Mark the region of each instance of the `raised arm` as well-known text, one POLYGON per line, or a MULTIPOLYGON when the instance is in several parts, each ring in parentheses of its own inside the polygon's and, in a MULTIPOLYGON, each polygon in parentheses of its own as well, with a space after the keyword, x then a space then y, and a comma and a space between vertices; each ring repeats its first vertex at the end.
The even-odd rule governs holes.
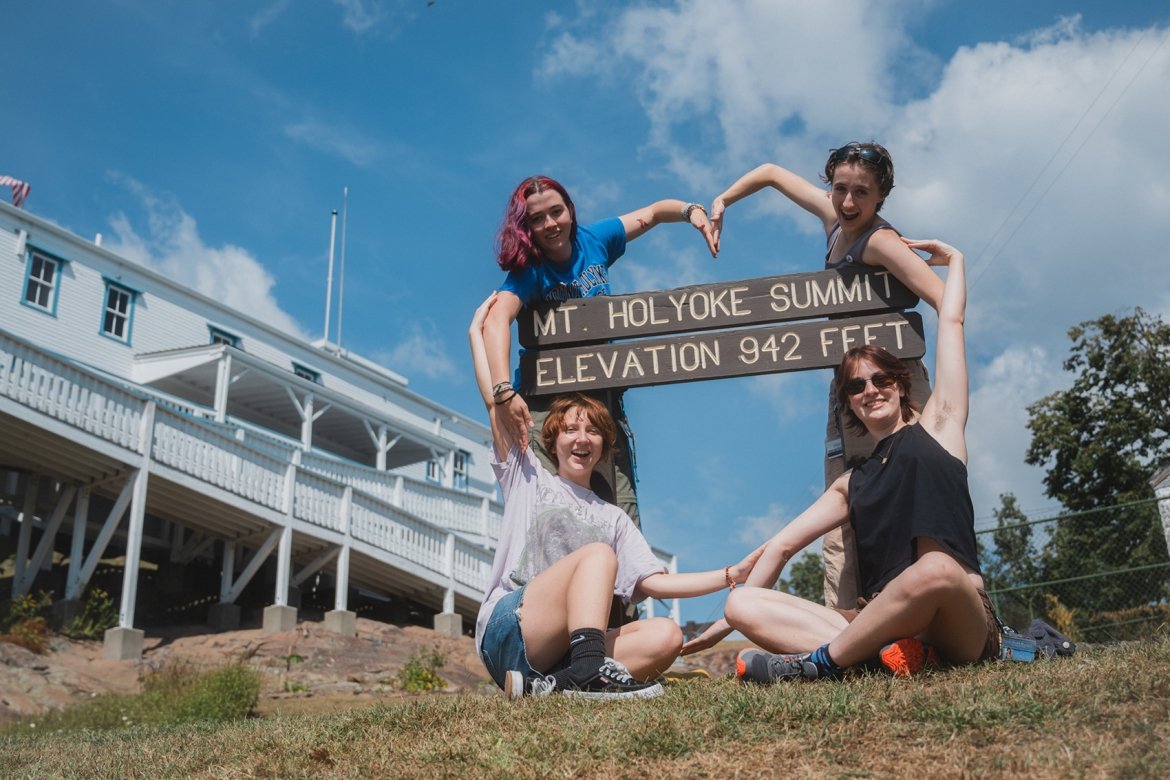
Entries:
POLYGON ((933 392, 922 413, 921 424, 953 455, 965 463, 967 458, 964 432, 969 410, 969 394, 964 325, 966 300, 965 263, 963 254, 957 249, 937 240, 920 241, 904 239, 906 245, 913 249, 931 253, 926 263, 932 266, 947 266, 948 270, 939 310, 936 350, 935 381, 933 392))
POLYGON ((701 232, 713 258, 718 254, 714 234, 704 206, 675 199, 666 199, 654 203, 624 215, 620 217, 626 232, 627 241, 636 239, 658 224, 686 222, 701 232))
POLYGON ((944 284, 941 278, 909 248, 905 242, 893 230, 879 230, 871 236, 862 259, 865 264, 879 266, 885 269, 930 306, 937 311, 941 304, 944 284))
MULTIPOLYGON (((512 378, 510 362, 511 350, 511 326, 523 305, 518 296, 507 290, 494 294, 494 302, 486 313, 482 328, 482 339, 485 345, 488 374, 488 398, 492 400, 492 388, 503 382, 510 382, 512 378)), ((496 421, 502 428, 509 441, 518 444, 522 452, 528 445, 528 429, 532 427, 533 423, 527 404, 518 392, 506 391, 501 397, 509 399, 498 406, 492 402, 491 410, 496 413, 496 421)))
POLYGON ((771 163, 765 163, 743 175, 712 202, 710 217, 714 229, 715 249, 719 249, 725 211, 728 206, 766 187, 772 187, 801 207, 821 220, 827 233, 836 220, 828 193, 825 189, 782 167, 771 163))
MULTIPOLYGON (((493 292, 476 310, 469 326, 469 341, 477 387, 488 411, 495 449, 500 458, 505 457, 516 439, 509 436, 507 428, 499 423, 500 412, 493 398, 493 385, 489 354, 485 341, 485 324, 497 306, 501 297, 510 294, 493 292)), ((527 442, 526 434, 522 441, 527 442)))

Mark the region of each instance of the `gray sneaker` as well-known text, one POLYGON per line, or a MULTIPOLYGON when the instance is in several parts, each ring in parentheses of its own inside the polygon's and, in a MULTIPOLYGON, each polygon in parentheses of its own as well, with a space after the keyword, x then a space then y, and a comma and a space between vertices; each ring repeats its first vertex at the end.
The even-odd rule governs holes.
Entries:
POLYGON ((563 695, 569 697, 596 700, 641 699, 656 698, 664 693, 663 687, 657 682, 645 683, 634 679, 625 666, 613 659, 606 658, 593 678, 583 685, 563 690, 563 695))
POLYGON ((742 683, 770 683, 780 680, 817 680, 820 676, 818 668, 810 659, 810 653, 789 655, 783 654, 772 654, 754 648, 741 651, 736 658, 736 677, 742 683))
POLYGON ((543 675, 535 674, 526 678, 520 671, 512 670, 505 673, 504 692, 507 699, 519 699, 525 696, 546 696, 556 692, 556 678, 552 675, 543 675))

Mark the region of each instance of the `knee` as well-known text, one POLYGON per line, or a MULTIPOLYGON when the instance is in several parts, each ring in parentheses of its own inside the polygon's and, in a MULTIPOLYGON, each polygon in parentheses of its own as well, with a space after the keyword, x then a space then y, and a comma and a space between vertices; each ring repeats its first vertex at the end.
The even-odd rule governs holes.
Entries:
POLYGON ((639 632, 646 634, 647 646, 651 648, 654 656, 672 660, 678 656, 681 651, 684 639, 680 627, 669 618, 661 617, 642 621, 643 625, 639 632))
POLYGON ((580 556, 583 560, 595 565, 602 565, 614 568, 616 571, 617 563, 617 559, 615 551, 608 545, 602 542, 595 542, 586 545, 578 550, 575 554, 580 556))
POLYGON ((921 557, 899 576, 906 576, 906 584, 916 594, 922 595, 949 591, 961 586, 966 579, 963 569, 955 559, 945 553, 930 553, 921 557))
POLYGON ((730 592, 725 606, 724 617, 726 621, 733 629, 741 630, 751 622, 753 615, 757 612, 754 588, 737 588, 730 592))

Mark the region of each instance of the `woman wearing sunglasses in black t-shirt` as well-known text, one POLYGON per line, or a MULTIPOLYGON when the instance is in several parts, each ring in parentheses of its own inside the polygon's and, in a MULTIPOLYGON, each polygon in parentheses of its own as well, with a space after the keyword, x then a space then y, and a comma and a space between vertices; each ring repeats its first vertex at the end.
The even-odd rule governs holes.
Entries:
POLYGON ((819 499, 772 538, 743 588, 731 592, 723 619, 683 647, 684 654, 711 646, 736 628, 762 649, 745 650, 737 660, 737 677, 748 682, 839 677, 846 668, 877 658, 896 675, 918 672, 931 660, 962 664, 999 656, 1000 631, 980 575, 967 479, 965 430, 969 401, 964 339, 965 281, 963 254, 942 242, 902 240, 908 248, 930 252, 929 264, 950 266, 939 307, 935 391, 919 415, 909 401, 910 379, 904 363, 883 349, 868 346, 848 350, 839 367, 839 397, 850 425, 868 433, 875 450, 867 460, 839 477, 819 499), (865 604, 859 609, 834 609, 771 589, 787 561, 829 529, 847 524, 856 532, 865 604))

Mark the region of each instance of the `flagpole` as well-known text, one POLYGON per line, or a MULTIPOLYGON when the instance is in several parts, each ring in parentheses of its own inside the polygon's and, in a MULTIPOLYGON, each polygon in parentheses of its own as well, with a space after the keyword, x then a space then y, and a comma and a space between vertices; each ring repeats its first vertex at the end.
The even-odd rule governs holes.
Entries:
POLYGON ((340 268, 338 314, 337 344, 340 349, 342 343, 342 325, 344 298, 345 265, 346 251, 346 236, 348 193, 348 186, 344 186, 343 192, 342 226, 340 268))
POLYGON ((324 342, 328 345, 330 328, 334 262, 334 252, 337 220, 338 212, 334 209, 331 216, 331 231, 329 253, 327 284, 327 293, 325 307, 324 342))

